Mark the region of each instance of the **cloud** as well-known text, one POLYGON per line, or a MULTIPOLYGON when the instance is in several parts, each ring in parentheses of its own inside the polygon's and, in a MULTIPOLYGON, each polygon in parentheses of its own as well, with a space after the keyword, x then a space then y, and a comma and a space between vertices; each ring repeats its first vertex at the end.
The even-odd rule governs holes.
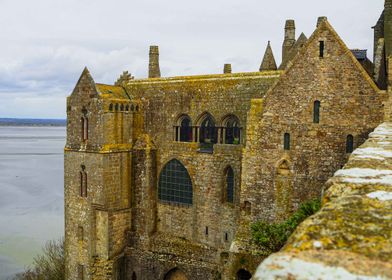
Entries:
POLYGON ((222 72, 224 63, 232 63, 234 72, 256 71, 261 61, 267 41, 271 41, 276 59, 280 62, 284 22, 288 18, 296 19, 297 35, 304 31, 307 36, 312 35, 318 15, 326 15, 332 24, 348 45, 353 48, 367 48, 369 57, 372 57, 372 31, 370 27, 375 24, 383 7, 383 0, 376 0, 316 1, 300 0, 296 1, 280 0, 266 3, 258 0, 237 1, 233 0, 166 1, 90 0, 38 0, 34 1, 22 0, 17 1, 0 0, 0 37, 2 41, 0 48, 0 117, 65 117, 65 98, 72 90, 84 66, 88 66, 96 82, 113 83, 123 70, 128 70, 137 78, 146 77, 148 61, 148 45, 157 43, 160 47, 162 74, 166 76, 222 72))

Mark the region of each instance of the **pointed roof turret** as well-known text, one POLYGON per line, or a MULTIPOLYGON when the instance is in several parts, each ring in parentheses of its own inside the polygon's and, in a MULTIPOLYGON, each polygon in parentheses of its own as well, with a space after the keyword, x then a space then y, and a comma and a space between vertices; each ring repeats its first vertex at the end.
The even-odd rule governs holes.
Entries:
POLYGON ((277 70, 277 66, 270 43, 270 41, 268 41, 267 47, 264 55, 263 60, 259 69, 260 73, 262 71, 270 71, 277 70))

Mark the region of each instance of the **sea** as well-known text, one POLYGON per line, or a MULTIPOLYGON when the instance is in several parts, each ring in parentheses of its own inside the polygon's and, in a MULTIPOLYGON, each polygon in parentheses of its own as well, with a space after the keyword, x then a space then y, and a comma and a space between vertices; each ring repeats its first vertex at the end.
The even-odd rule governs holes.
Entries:
POLYGON ((65 143, 65 127, 37 126, 0 126, 0 280, 11 279, 17 273, 32 265, 34 257, 41 252, 42 247, 48 240, 57 240, 63 237, 64 233, 63 151, 65 143))

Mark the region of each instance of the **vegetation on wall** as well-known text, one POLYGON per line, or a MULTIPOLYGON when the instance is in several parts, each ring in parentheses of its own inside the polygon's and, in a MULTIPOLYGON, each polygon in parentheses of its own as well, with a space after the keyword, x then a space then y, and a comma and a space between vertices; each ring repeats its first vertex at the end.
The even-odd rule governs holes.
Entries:
POLYGON ((321 203, 319 199, 315 199, 302 203, 297 211, 293 213, 291 217, 284 221, 279 223, 269 223, 264 221, 260 221, 255 223, 251 226, 253 242, 258 246, 264 251, 271 253, 279 251, 285 244, 290 235, 292 234, 298 225, 308 217, 316 213, 321 207, 321 203))
POLYGON ((15 280, 39 280, 44 279, 57 280, 61 280, 65 279, 64 246, 64 241, 65 240, 61 239, 56 241, 48 241, 43 248, 41 254, 34 258, 33 266, 32 268, 28 268, 22 273, 16 275, 15 280))

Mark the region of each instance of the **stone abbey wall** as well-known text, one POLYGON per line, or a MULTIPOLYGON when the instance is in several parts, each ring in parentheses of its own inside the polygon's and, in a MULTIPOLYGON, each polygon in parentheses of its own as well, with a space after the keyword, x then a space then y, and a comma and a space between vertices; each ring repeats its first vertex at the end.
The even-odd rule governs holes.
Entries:
POLYGON ((320 195, 323 185, 347 160, 346 144, 348 135, 352 135, 354 140, 353 148, 362 144, 370 133, 383 119, 383 103, 386 99, 386 92, 381 92, 352 55, 328 22, 324 21, 314 33, 304 48, 281 77, 278 83, 268 92, 263 100, 253 102, 255 108, 250 113, 254 126, 248 126, 250 140, 245 148, 241 194, 241 202, 249 201, 252 206, 251 220, 265 219, 271 221, 285 217, 293 211, 300 202, 320 195), (319 119, 316 124, 314 120, 314 101, 320 101, 319 119), (284 133, 290 134, 290 149, 284 150, 284 133), (319 57, 320 41, 324 42, 324 57, 319 57))
MULTIPOLYGON (((214 75, 160 78, 158 49, 154 46, 150 52, 150 79, 135 80, 129 73, 124 73, 114 85, 96 84, 86 68, 67 102, 67 143, 65 149, 65 202, 67 279, 243 279, 248 279, 247 273, 254 271, 264 255, 253 248, 250 241, 249 224, 260 219, 272 221, 284 219, 303 201, 320 195, 324 184, 347 160, 352 150, 363 143, 374 128, 383 121, 386 93, 379 89, 330 25, 325 18, 320 18, 315 33, 308 39, 303 35, 296 41, 293 21, 287 21, 286 31, 284 71, 264 71, 252 73, 229 73, 214 75), (192 204, 159 200, 160 174, 173 159, 178 160, 189 176, 192 187, 192 204), (237 122, 241 134, 230 144, 225 141, 228 118, 233 116, 237 122), (202 144, 201 126, 207 119, 215 124, 217 133, 202 144), (227 173, 229 166, 233 170, 234 192, 232 203, 227 198, 227 173), (181 139, 180 126, 185 117, 191 121, 187 140, 181 139), (347 138, 353 136, 353 145, 347 150, 347 138)), ((273 61, 272 49, 268 48, 264 60, 273 61)))

